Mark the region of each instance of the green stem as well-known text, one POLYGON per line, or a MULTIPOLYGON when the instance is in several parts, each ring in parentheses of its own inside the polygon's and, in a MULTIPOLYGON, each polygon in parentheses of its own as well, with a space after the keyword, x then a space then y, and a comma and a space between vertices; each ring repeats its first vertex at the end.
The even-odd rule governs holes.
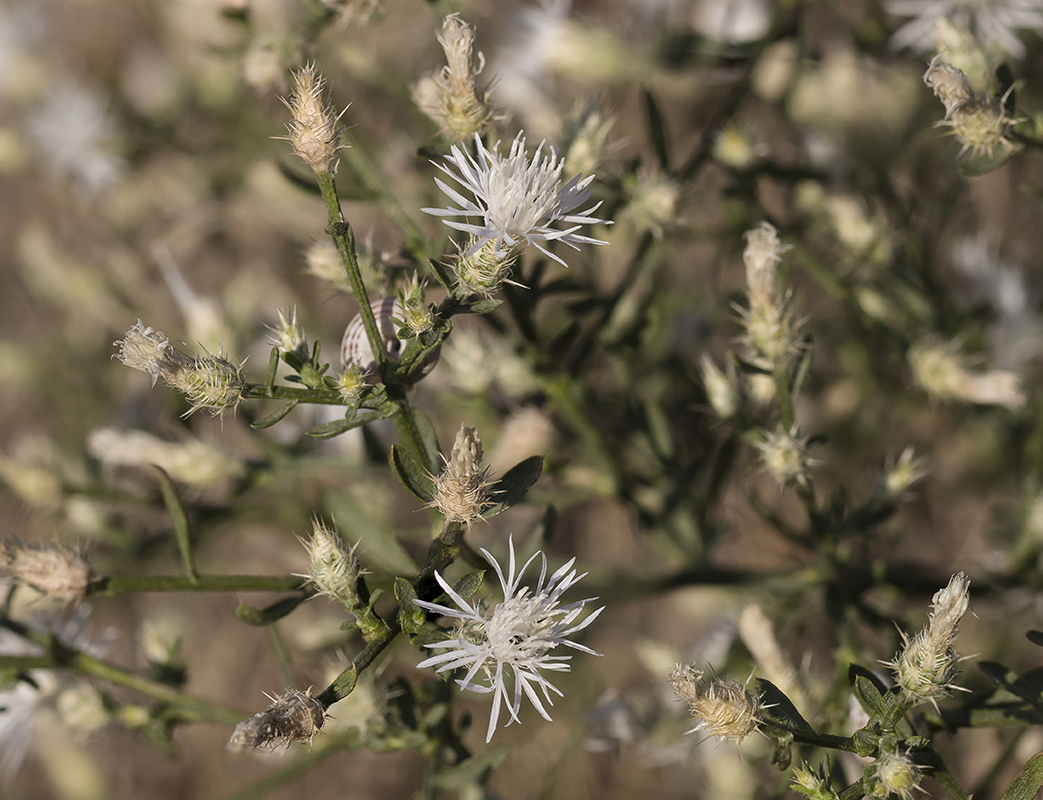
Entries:
POLYGON ((316 174, 321 193, 327 208, 329 222, 328 231, 340 255, 359 307, 359 311, 376 363, 377 371, 383 381, 385 381, 389 359, 373 313, 358 263, 353 232, 351 226, 344 218, 332 173, 323 171, 316 174))
POLYGON ((795 414, 792 394, 791 392, 789 371, 784 363, 775 366, 773 373, 773 378, 779 403, 781 424, 787 432, 792 429, 795 421, 795 414))
POLYGON ((850 737, 844 737, 798 729, 793 729, 776 723, 768 719, 760 720, 764 726, 792 736, 794 742, 805 744, 826 749, 842 750, 848 752, 856 752, 855 743, 850 737))
POLYGON ((186 576, 104 576, 92 583, 88 592, 89 596, 112 596, 129 592, 244 591, 301 591, 308 580, 297 576, 210 575, 198 575, 195 581, 186 576))

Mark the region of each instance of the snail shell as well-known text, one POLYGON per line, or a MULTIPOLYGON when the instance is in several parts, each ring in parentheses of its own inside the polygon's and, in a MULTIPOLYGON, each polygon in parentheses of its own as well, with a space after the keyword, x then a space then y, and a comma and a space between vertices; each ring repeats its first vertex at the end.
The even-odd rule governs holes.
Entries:
MULTIPOLYGON (((380 381, 376 371, 376 360, 368 339, 361 315, 357 314, 348 324, 344 333, 341 346, 341 363, 343 370, 356 363, 372 383, 380 381)), ((396 297, 390 296, 370 303, 385 350, 392 361, 396 361, 409 340, 397 337, 398 324, 392 318, 402 320, 404 316, 402 306, 396 297)), ((414 384, 429 373, 435 366, 439 358, 440 347, 432 353, 407 379, 407 383, 414 384)))

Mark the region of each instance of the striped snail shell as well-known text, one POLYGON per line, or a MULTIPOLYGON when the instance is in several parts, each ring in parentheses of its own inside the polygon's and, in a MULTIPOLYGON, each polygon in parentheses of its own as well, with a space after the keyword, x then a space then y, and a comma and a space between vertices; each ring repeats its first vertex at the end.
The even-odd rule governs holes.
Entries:
MULTIPOLYGON (((347 324, 341 344, 341 364, 344 370, 356 363, 371 383, 379 382, 380 378, 376 373, 376 360, 368 339, 361 315, 357 315, 347 324)), ((398 338, 397 333, 399 326, 393 319, 403 320, 404 316, 402 306, 396 297, 389 296, 370 303, 385 350, 392 361, 397 360, 409 339, 398 338)), ((429 373, 435 366, 439 358, 440 347, 432 353, 407 379, 407 384, 414 384, 429 373)))

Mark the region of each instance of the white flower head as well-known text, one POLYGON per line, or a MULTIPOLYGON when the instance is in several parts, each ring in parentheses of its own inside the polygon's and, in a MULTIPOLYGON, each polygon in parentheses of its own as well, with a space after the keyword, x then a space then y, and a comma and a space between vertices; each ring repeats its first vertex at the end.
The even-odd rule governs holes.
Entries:
POLYGON ((1015 32, 1023 30, 1043 31, 1043 2, 1039 0, 890 0, 884 5, 887 11, 895 15, 914 18, 898 30, 890 42, 896 49, 909 47, 918 52, 927 52, 938 47, 938 22, 945 21, 960 29, 972 31, 986 47, 998 49, 1017 59, 1024 57, 1025 47, 1015 32))
POLYGON ((480 693, 493 693, 493 701, 486 741, 490 741, 495 730, 503 702, 511 718, 507 724, 517 721, 523 695, 527 696, 544 720, 551 719, 542 701, 552 706, 551 692, 562 697, 561 692, 542 675, 540 671, 569 672, 571 655, 550 655, 559 644, 598 656, 594 650, 569 640, 569 636, 587 627, 600 614, 603 606, 581 620, 585 605, 597 598, 590 598, 559 606, 561 596, 584 576, 573 569, 575 557, 547 578, 547 561, 542 551, 536 553, 517 572, 514 546, 510 539, 507 576, 488 550, 481 551, 497 573, 505 599, 487 610, 471 605, 436 572, 435 578, 459 609, 417 600, 416 604, 428 611, 462 620, 456 637, 425 646, 444 651, 421 662, 418 668, 435 667, 438 673, 466 667, 468 673, 457 683, 464 689, 480 693), (541 558, 541 573, 535 589, 520 586, 522 577, 537 556, 541 558), (509 672, 513 674, 513 691, 508 688, 509 672))
POLYGON ((474 197, 470 200, 437 177, 436 184, 459 208, 423 208, 424 213, 442 217, 481 217, 481 224, 444 219, 446 226, 474 235, 475 240, 465 255, 470 256, 488 241, 494 242, 496 257, 523 245, 532 245, 563 266, 567 266, 561 258, 549 252, 541 243, 559 241, 576 250, 582 244, 604 245, 608 242, 577 233, 581 225, 612 223, 592 216, 600 202, 583 211, 576 210, 592 196, 588 188, 594 176, 583 178, 579 174, 560 187, 561 178, 565 163, 553 147, 548 147, 549 154, 542 153, 545 141, 541 142, 531 160, 526 154, 524 134, 518 133, 506 158, 498 153, 499 141, 488 151, 479 137, 475 135, 476 157, 472 157, 461 145, 454 145, 446 160, 455 170, 442 164, 434 164, 474 197), (563 229, 552 227, 556 222, 570 226, 563 229))

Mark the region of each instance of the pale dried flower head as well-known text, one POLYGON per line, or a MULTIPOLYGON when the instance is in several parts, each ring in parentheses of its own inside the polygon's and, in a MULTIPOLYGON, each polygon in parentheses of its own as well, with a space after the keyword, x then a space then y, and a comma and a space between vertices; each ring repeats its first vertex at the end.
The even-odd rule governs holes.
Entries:
POLYGON ((435 497, 428 506, 439 510, 448 522, 469 522, 480 517, 490 501, 489 487, 493 484, 489 477, 489 469, 482 466, 483 452, 481 440, 476 429, 462 426, 457 435, 450 455, 436 481, 435 497))
POLYGON ((743 254, 751 308, 776 305, 776 277, 782 254, 790 248, 781 244, 776 229, 769 222, 763 221, 745 234, 746 244, 743 254))
POLYGON ((484 55, 474 50, 475 38, 473 27, 462 20, 457 12, 445 18, 438 39, 445 52, 447 65, 437 72, 421 79, 412 89, 413 99, 419 109, 434 122, 453 141, 463 141, 484 130, 495 117, 487 102, 488 85, 479 84, 478 79, 485 65, 484 55))
POLYGON ((958 623, 968 608, 970 580, 962 571, 952 576, 948 585, 934 595, 928 623, 913 639, 902 633, 904 648, 887 665, 894 670, 897 682, 912 699, 936 703, 936 699, 958 688, 951 683, 958 673, 957 664, 960 658, 953 645, 958 632, 958 623))
POLYGON ((49 598, 64 603, 77 603, 87 598, 92 584, 97 578, 84 552, 78 549, 67 548, 55 543, 28 543, 17 541, 5 541, 0 546, 0 570, 15 581, 30 586, 49 598))
POLYGON ((970 360, 959 352, 960 340, 945 342, 929 335, 914 344, 909 350, 908 357, 915 383, 933 397, 942 400, 958 400, 985 405, 999 405, 1012 409, 1020 409, 1026 402, 1019 375, 1009 370, 994 370, 975 372, 970 369, 970 360))
POLYGON ((151 375, 153 386, 161 376, 167 381, 170 376, 183 369, 191 362, 190 358, 174 348, 162 332, 144 325, 139 318, 123 338, 113 343, 120 348, 115 356, 125 365, 151 375))
POLYGON ((495 242, 495 255, 509 254, 516 248, 531 244, 548 257, 567 267, 562 259, 545 248, 544 244, 557 241, 576 250, 582 244, 604 245, 608 242, 577 233, 581 226, 612 223, 592 216, 600 206, 600 202, 582 211, 576 211, 593 196, 589 188, 594 176, 572 178, 564 186, 560 185, 565 163, 551 146, 545 156, 543 149, 546 142, 541 142, 531 160, 526 153, 524 135, 520 132, 513 141, 508 156, 500 156, 498 141, 490 151, 476 134, 475 141, 476 157, 472 157, 461 144, 453 145, 446 162, 457 170, 440 163, 435 166, 474 197, 469 199, 437 177, 436 184, 459 208, 423 208, 423 212, 441 217, 479 217, 478 224, 445 219, 446 226, 474 235, 475 241, 464 255, 471 255, 486 242, 495 242), (563 230, 552 226, 559 223, 567 225, 563 230))
POLYGON ((704 730, 722 740, 732 741, 737 745, 760 726, 758 716, 763 707, 760 697, 747 691, 744 686, 730 679, 722 679, 713 674, 708 679, 705 672, 689 665, 677 665, 667 678, 678 696, 687 703, 692 714, 700 719, 699 724, 688 733, 704 730))
POLYGON ((343 146, 339 140, 338 122, 340 115, 334 113, 332 107, 324 101, 324 81, 314 64, 309 64, 294 73, 294 89, 290 100, 286 103, 293 116, 287 127, 290 135, 286 138, 290 141, 295 152, 317 173, 335 173, 337 164, 336 154, 343 146))
POLYGON ((237 725, 227 745, 227 749, 235 751, 265 747, 274 749, 280 746, 288 747, 295 742, 311 742, 316 733, 321 729, 325 720, 325 709, 319 701, 311 697, 309 691, 288 690, 277 698, 269 697, 273 702, 263 711, 237 725))
POLYGON ((1005 102, 1008 97, 996 98, 974 92, 962 71, 936 57, 931 62, 924 76, 924 81, 942 101, 946 111, 945 117, 937 125, 949 127, 961 145, 960 154, 970 150, 973 156, 985 154, 991 157, 998 146, 1008 152, 1013 152, 1018 148, 1008 136, 1011 127, 1018 122, 1007 113, 1005 102))
POLYGON ((313 533, 309 540, 299 539, 304 546, 308 556, 308 572, 304 576, 315 586, 317 593, 339 602, 349 609, 355 608, 359 601, 357 590, 358 579, 361 574, 360 564, 355 554, 355 547, 348 546, 336 531, 328 527, 317 518, 313 522, 313 533))

